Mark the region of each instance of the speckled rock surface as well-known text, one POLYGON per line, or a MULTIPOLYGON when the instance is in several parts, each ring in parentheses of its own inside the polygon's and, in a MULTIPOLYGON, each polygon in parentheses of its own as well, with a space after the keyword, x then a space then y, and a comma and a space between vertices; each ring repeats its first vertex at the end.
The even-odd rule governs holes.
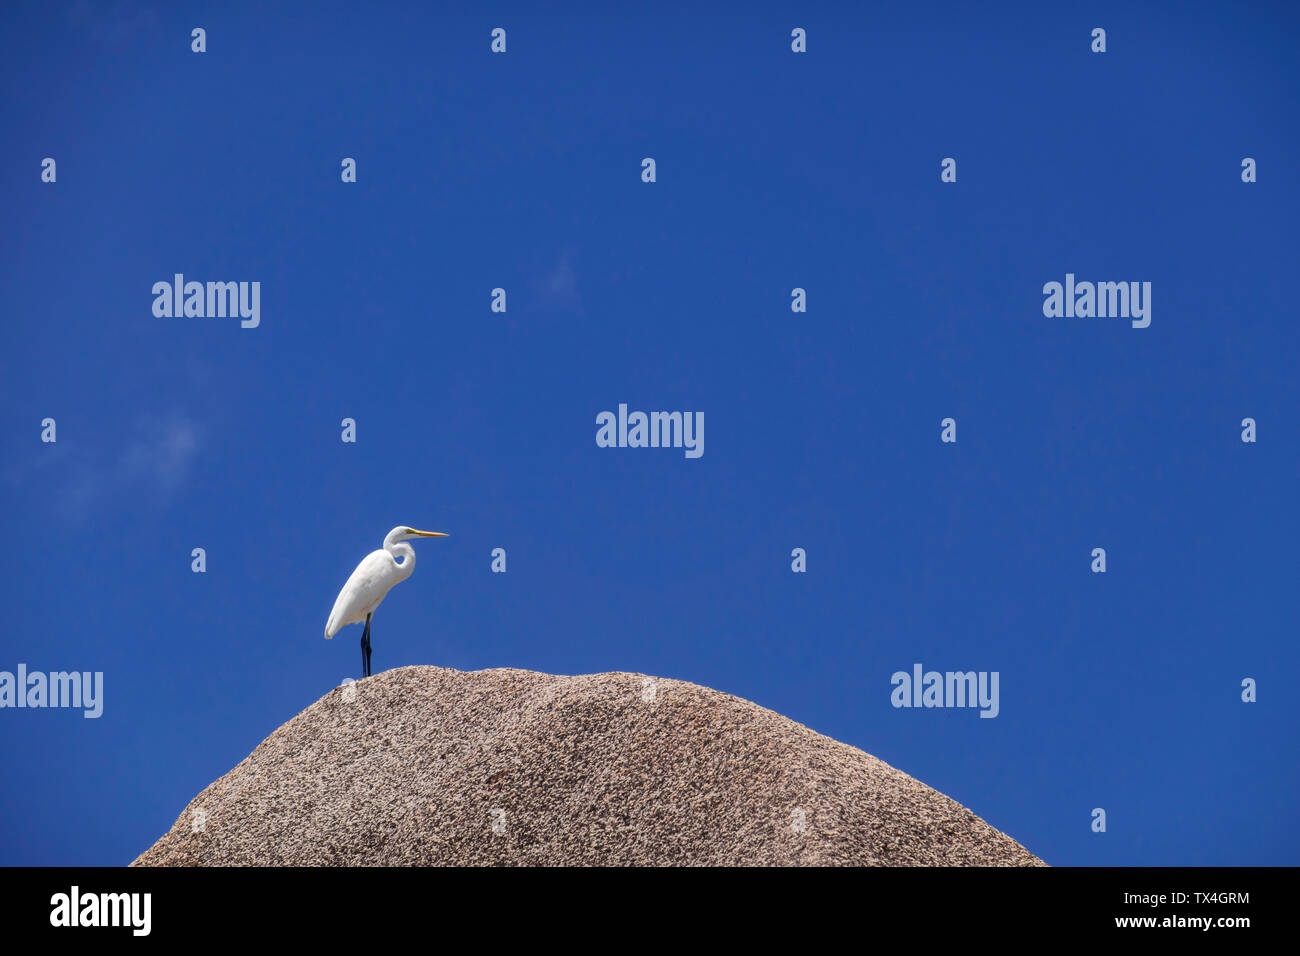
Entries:
POLYGON ((134 862, 141 865, 1044 865, 1023 847, 947 797, 859 749, 835 741, 749 701, 689 683, 622 672, 568 677, 511 669, 468 672, 420 665, 390 670, 329 693, 271 734, 250 756, 199 794, 162 838, 134 862), (200 833, 190 825, 195 809, 206 813, 200 833))

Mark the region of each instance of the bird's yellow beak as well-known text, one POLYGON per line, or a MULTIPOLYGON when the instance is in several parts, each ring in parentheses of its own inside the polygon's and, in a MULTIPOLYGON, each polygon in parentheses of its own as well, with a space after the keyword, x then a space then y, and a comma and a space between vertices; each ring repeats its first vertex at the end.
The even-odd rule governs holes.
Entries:
POLYGON ((411 534, 430 537, 442 537, 449 536, 449 534, 440 532, 435 532, 421 531, 414 529, 408 529, 411 534))

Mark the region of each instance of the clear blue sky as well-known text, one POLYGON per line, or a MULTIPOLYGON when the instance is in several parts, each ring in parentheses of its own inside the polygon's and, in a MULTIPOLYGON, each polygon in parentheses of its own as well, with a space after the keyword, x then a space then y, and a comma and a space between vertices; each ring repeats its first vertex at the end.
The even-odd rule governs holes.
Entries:
POLYGON ((453 534, 417 544, 418 568, 379 609, 373 633, 375 671, 412 664, 579 673, 626 670, 692 681, 738 695, 871 753, 950 795, 1054 864, 1300 864, 1297 673, 1297 230, 1297 15, 1288 4, 1098 4, 734 6, 725 16, 641 6, 635 16, 556 7, 547 15, 424 4, 35 4, 0 10, 0 385, 1 669, 103 671, 105 713, 0 709, 0 863, 124 864, 164 833, 192 797, 278 727, 360 668, 357 626, 327 644, 321 632, 336 593, 356 562, 399 522, 453 534), (618 406, 705 412, 705 453, 596 447, 595 415, 618 406), (892 708, 890 676, 919 662, 928 669, 1000 672, 1000 712, 892 708), (1152 323, 1044 317, 1042 286, 1070 272, 1092 281, 1151 281, 1152 323), (178 272, 198 281, 260 281, 262 322, 153 316, 151 285, 178 272), (506 55, 488 52, 495 26, 509 31, 506 55), (789 51, 794 26, 808 30, 808 54, 789 51), (958 160, 958 183, 940 183, 942 158, 958 160), (1241 158, 1257 159, 1259 182, 1241 183, 1241 158), (508 573, 490 573, 492 548, 507 549, 508 573), (339 181, 344 156, 358 160, 358 183, 339 181), (958 420, 957 444, 939 442, 944 417, 958 420), (340 442, 342 418, 357 419, 358 443, 340 442), (207 53, 189 52, 194 26, 207 29, 207 53), (808 313, 791 313, 792 288, 807 289, 808 313), (1092 808, 1106 808, 1108 833, 1090 832, 1092 808), (1089 52, 1096 26, 1108 30, 1108 53, 1089 52), (1258 703, 1240 702, 1244 677, 1258 680, 1258 703), (807 549, 808 572, 791 573, 792 548, 807 549), (57 160, 57 183, 40 182, 42 158, 57 160), (1089 571, 1094 547, 1107 549, 1107 573, 1089 571), (496 286, 508 290, 505 315, 488 309, 496 286), (1246 416, 1258 421, 1258 443, 1239 440, 1246 416), (207 573, 191 572, 192 548, 206 548, 207 573), (640 181, 645 156, 657 159, 657 183, 640 181), (43 418, 57 420, 57 443, 41 443, 43 418))

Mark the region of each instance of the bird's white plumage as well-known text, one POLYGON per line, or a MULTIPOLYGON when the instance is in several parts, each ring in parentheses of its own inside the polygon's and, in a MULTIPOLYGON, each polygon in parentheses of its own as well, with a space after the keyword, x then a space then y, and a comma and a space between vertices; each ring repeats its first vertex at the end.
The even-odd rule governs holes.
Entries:
POLYGON ((397 526, 385 539, 383 548, 369 553, 356 567, 339 593, 325 627, 325 638, 330 639, 343 627, 352 623, 362 623, 379 605, 392 587, 410 575, 415 565, 415 551, 405 540, 413 537, 434 536, 446 536, 436 532, 420 532, 405 526, 397 526))
POLYGON ((367 555, 359 564, 340 591, 327 622, 325 633, 327 639, 331 638, 343 627, 349 624, 364 622, 366 616, 374 611, 394 584, 403 579, 409 572, 397 565, 394 556, 383 550, 376 550, 367 555))

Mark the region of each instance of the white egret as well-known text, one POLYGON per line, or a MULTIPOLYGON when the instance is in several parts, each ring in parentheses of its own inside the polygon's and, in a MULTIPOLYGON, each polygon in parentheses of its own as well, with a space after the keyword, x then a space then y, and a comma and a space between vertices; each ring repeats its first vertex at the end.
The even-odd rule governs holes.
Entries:
POLYGON ((372 614, 393 586, 404 580, 412 573, 416 559, 414 549, 404 541, 418 537, 444 537, 446 533, 421 531, 405 526, 397 526, 384 539, 382 549, 371 552, 356 567, 339 593, 326 625, 325 637, 330 640, 343 626, 364 621, 365 628, 361 641, 363 660, 363 677, 370 676, 370 627, 372 614), (399 564, 398 557, 405 558, 399 564))

